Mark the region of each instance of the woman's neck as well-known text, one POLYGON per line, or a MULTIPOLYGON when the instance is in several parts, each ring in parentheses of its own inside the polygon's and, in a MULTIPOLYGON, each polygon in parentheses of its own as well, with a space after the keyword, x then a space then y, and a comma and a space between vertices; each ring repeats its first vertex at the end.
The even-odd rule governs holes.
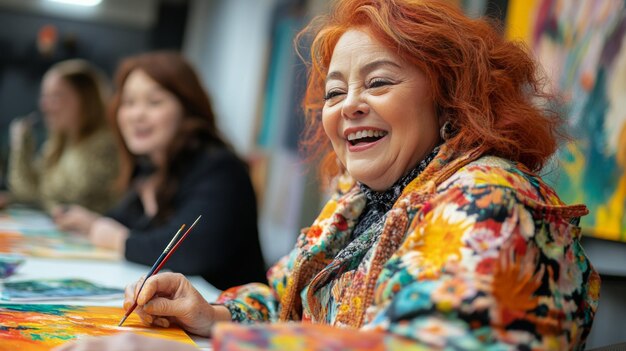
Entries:
POLYGON ((150 154, 149 158, 152 163, 158 171, 163 169, 166 165, 166 157, 164 152, 156 152, 151 154, 150 154))

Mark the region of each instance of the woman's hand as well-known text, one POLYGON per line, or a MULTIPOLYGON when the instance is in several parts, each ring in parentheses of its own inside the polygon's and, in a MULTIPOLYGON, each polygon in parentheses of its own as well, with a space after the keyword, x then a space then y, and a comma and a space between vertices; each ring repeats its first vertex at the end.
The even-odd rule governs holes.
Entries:
POLYGON ((125 244, 129 234, 129 229, 113 219, 106 217, 98 217, 92 224, 88 233, 89 238, 92 244, 99 247, 110 249, 123 253, 125 249, 125 244))
POLYGON ((104 337, 85 338, 78 341, 68 343, 54 349, 53 351, 143 351, 199 351, 194 346, 166 340, 143 336, 130 333, 121 333, 112 336, 104 337))
MULTIPOLYGON (((162 273, 148 278, 137 298, 138 307, 134 310, 145 324, 167 327, 173 322, 189 332, 202 336, 210 336, 211 328, 216 321, 231 321, 229 310, 222 306, 211 306, 182 274, 174 273, 162 273)), ((133 305, 137 291, 141 285, 142 279, 135 284, 127 286, 125 294, 124 307, 127 311, 133 305)))
POLYGON ((102 216, 83 207, 75 205, 57 205, 51 211, 51 215, 58 228, 65 231, 71 231, 78 232, 82 234, 87 234, 96 220, 102 216))

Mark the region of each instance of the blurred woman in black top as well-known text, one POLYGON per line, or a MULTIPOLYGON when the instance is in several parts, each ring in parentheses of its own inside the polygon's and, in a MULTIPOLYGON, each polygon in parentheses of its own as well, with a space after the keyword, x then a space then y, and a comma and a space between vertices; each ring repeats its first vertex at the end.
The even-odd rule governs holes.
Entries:
POLYGON ((118 187, 128 189, 125 198, 106 216, 100 216, 78 206, 72 206, 54 213, 55 222, 63 229, 87 233, 94 244, 119 251, 130 261, 151 265, 183 222, 189 226, 198 215, 204 216, 165 267, 174 271, 192 275, 200 275, 216 287, 223 288, 248 282, 264 280, 264 265, 258 237, 256 200, 246 166, 233 152, 218 131, 208 97, 191 67, 179 54, 171 52, 155 52, 128 58, 119 67, 116 78, 117 91, 112 101, 111 118, 121 144, 121 170, 118 180, 118 187))

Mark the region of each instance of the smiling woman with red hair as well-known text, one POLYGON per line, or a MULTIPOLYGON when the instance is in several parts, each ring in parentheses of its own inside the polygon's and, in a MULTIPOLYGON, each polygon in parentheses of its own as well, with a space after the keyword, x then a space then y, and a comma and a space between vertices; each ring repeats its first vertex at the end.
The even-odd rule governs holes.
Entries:
POLYGON ((340 172, 335 154, 321 124, 321 113, 328 69, 336 43, 348 29, 358 27, 367 28, 371 36, 384 45, 394 49, 403 60, 419 68, 428 78, 433 103, 440 121, 449 123, 447 128, 454 135, 445 143, 459 153, 474 151, 519 162, 532 170, 539 170, 557 148, 556 131, 561 122, 558 115, 533 104, 537 102, 534 98, 549 98, 543 91, 535 62, 521 44, 504 40, 487 21, 470 19, 447 5, 436 1, 340 1, 334 12, 322 22, 312 22, 310 29, 320 28, 311 49, 312 61, 307 90, 303 106, 308 115, 308 133, 302 144, 315 156, 325 155, 323 176, 333 176, 340 172))
MULTIPOLYGON (((540 104, 550 97, 543 94, 534 61, 522 46, 502 39, 486 21, 466 18, 454 7, 438 1, 385 0, 339 0, 329 16, 316 21, 304 33, 314 32, 308 90, 303 104, 308 120, 308 133, 303 144, 323 159, 322 174, 336 177, 337 191, 312 225, 300 234, 295 249, 268 271, 269 285, 251 284, 225 290, 215 305, 207 303, 181 275, 162 274, 149 278, 137 300, 143 322, 164 326, 174 322, 192 333, 213 336, 215 350, 246 349, 404 349, 408 347, 446 349, 583 349, 598 304, 599 278, 580 246, 578 218, 588 212, 584 205, 566 206, 537 173, 556 149, 560 118, 540 104), (245 324, 258 322, 301 321, 305 323, 212 326, 217 321, 233 321, 245 324)), ((96 340, 82 345, 110 347, 149 342, 140 336, 96 340)), ((129 308, 135 297, 135 287, 128 288, 124 307, 129 308)))

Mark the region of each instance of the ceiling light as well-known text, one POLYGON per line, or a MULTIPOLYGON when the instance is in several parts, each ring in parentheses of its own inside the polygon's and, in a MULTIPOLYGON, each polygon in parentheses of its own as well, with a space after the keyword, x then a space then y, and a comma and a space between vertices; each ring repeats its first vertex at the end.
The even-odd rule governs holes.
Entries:
POLYGON ((89 7, 96 6, 102 2, 102 0, 48 0, 52 2, 81 6, 89 7))

